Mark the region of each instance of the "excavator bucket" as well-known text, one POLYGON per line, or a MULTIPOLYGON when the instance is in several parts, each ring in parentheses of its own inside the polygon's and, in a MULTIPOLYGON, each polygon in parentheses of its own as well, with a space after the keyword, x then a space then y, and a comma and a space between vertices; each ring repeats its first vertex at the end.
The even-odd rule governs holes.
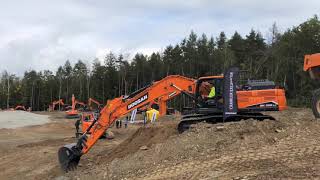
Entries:
POLYGON ((59 149, 58 153, 58 157, 60 165, 61 168, 66 172, 71 171, 77 168, 77 166, 80 160, 81 155, 77 147, 76 143, 72 143, 64 146, 59 149))

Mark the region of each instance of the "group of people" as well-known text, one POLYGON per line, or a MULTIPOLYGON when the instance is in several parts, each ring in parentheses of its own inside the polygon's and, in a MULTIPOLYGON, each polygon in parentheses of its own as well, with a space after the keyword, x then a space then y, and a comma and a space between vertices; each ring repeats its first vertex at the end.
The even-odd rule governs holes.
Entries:
MULTIPOLYGON (((116 120, 115 124, 116 122, 116 128, 119 129, 117 128, 122 128, 122 120, 120 119, 118 120, 116 120)), ((127 115, 124 125, 126 129, 128 126, 128 121, 129 117, 127 115)))
MULTIPOLYGON (((122 120, 116 120, 115 124, 116 122, 116 128, 119 129, 117 128, 122 128, 122 120)), ((129 127, 128 126, 127 120, 126 119, 124 126, 125 124, 125 128, 129 127)))

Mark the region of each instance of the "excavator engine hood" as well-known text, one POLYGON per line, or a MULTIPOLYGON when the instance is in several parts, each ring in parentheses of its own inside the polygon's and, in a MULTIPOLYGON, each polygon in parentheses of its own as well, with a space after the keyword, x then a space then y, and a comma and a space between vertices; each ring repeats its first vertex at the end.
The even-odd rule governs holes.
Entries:
POLYGON ((304 63, 304 71, 308 71, 312 79, 320 79, 320 53, 316 53, 318 54, 306 55, 305 54, 304 63))

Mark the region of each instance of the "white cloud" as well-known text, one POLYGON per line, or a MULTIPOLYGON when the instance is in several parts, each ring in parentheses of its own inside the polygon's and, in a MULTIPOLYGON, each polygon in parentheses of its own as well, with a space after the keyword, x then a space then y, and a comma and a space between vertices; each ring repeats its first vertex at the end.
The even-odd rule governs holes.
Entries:
POLYGON ((124 0, 113 1, 61 0, 30 0, 26 1, 12 0, 2 0, 0 7, 0 71, 5 69, 20 75, 26 70, 33 69, 40 70, 47 69, 54 70, 68 59, 73 63, 81 58, 88 62, 92 61, 96 57, 103 58, 105 53, 111 50, 120 53, 133 54, 138 51, 150 55, 153 51, 162 50, 166 45, 177 43, 193 30, 199 34, 204 33, 215 36, 221 31, 225 31, 229 36, 236 30, 244 35, 249 32, 251 28, 257 29, 264 35, 275 21, 282 31, 300 23, 320 12, 320 1, 316 0, 301 1, 279 0, 262 1, 258 0, 227 0, 223 1, 213 0, 157 0, 153 1, 147 0, 130 1, 124 0))

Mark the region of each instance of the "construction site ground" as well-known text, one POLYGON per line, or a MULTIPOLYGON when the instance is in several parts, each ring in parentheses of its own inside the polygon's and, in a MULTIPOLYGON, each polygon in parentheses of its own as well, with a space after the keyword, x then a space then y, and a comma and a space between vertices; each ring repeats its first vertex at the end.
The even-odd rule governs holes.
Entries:
POLYGON ((140 125, 130 125, 126 130, 123 126, 121 129, 111 128, 115 138, 110 140, 100 139, 90 152, 82 157, 79 166, 75 171, 65 173, 59 168, 57 153, 59 147, 76 141, 74 133, 74 124, 75 120, 65 119, 63 112, 39 112, 38 114, 49 115, 50 122, 45 124, 22 127, 11 129, 0 129, 0 179, 55 179, 59 180, 72 179, 216 179, 295 179, 320 178, 320 122, 314 119, 311 110, 299 108, 290 108, 286 111, 269 113, 277 119, 260 121, 250 119, 245 121, 211 124, 201 123, 193 126, 191 130, 178 134, 176 128, 179 117, 169 116, 162 118, 157 122, 146 126, 140 125))

